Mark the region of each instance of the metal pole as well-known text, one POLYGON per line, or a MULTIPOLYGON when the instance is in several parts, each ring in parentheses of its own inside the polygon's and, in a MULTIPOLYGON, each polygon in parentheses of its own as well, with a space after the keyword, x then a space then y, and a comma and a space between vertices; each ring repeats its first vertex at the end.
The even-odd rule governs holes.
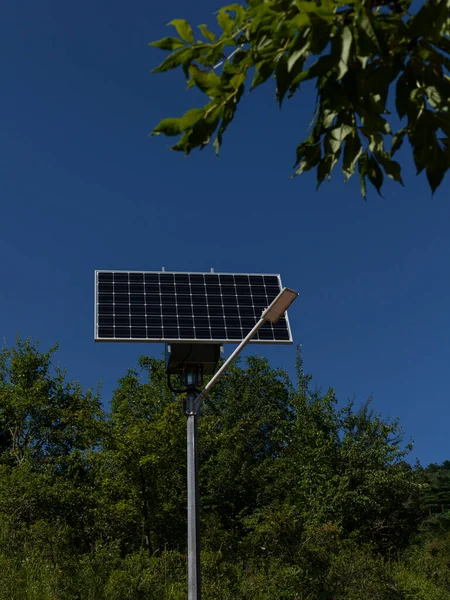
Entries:
MULTIPOLYGON (((234 360, 267 320, 271 320, 269 314, 281 299, 286 291, 285 287, 272 302, 268 308, 263 311, 261 317, 255 325, 198 395, 195 391, 188 391, 186 400, 187 432, 187 476, 188 498, 188 600, 201 600, 200 550, 199 503, 198 468, 198 414, 200 410, 201 401, 224 373, 230 364, 234 360)), ((287 290, 294 294, 293 290, 287 290)))
POLYGON ((199 505, 198 462, 198 416, 199 404, 195 404, 196 396, 196 392, 188 392, 186 400, 187 434, 187 481, 188 503, 188 600, 201 600, 200 548, 199 505))
POLYGON ((199 496, 198 473, 198 414, 200 410, 201 399, 205 396, 214 384, 222 375, 230 363, 241 351, 248 342, 256 333, 264 323, 265 319, 261 318, 218 371, 199 395, 193 391, 187 393, 185 414, 187 418, 187 481, 188 503, 188 600, 201 600, 200 546, 199 496))

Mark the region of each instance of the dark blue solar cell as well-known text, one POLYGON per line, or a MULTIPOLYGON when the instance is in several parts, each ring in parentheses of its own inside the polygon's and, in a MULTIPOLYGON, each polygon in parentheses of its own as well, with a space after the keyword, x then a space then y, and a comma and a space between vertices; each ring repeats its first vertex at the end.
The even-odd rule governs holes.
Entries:
POLYGON ((114 338, 114 328, 112 327, 99 327, 98 330, 98 335, 99 339, 114 338))
POLYGON ((144 327, 145 327, 147 323, 146 319, 147 319, 145 315, 137 315, 133 314, 131 315, 130 316, 130 320, 131 326, 144 327))
POLYGON ((211 335, 212 339, 226 339, 227 335, 225 327, 219 328, 221 327, 211 327, 211 335))
POLYGON ((114 324, 116 327, 119 326, 130 326, 130 316, 128 315, 115 315, 114 318, 114 324))
POLYGON ((147 331, 145 327, 131 327, 131 333, 130 337, 134 339, 140 339, 138 338, 146 339, 147 337, 147 331))
POLYGON ((147 308, 145 304, 130 304, 129 307, 130 314, 135 315, 139 315, 146 314, 146 310, 147 308))
POLYGON ((99 315, 98 318, 98 324, 100 328, 103 327, 112 327, 114 324, 114 318, 113 314, 109 314, 105 315, 99 315))
POLYGON ((127 304, 116 304, 114 307, 114 313, 117 314, 126 314, 128 315, 130 311, 129 305, 127 304))
POLYGON ((160 316, 151 316, 147 315, 147 316, 143 318, 146 318, 146 322, 148 327, 161 327, 162 323, 162 317, 160 316))
POLYGON ((195 339, 195 331, 193 327, 190 328, 185 326, 183 326, 179 328, 180 338, 186 340, 190 340, 195 339))
POLYGON ((174 278, 174 274, 170 273, 166 273, 164 272, 159 274, 159 280, 161 284, 171 283, 173 284, 175 280, 174 278))
POLYGON ((115 327, 114 329, 114 333, 116 338, 130 338, 130 327, 115 327))
POLYGON ((177 327, 178 325, 178 320, 176 316, 163 316, 162 321, 162 322, 164 329, 167 327, 177 327))
POLYGON ((243 339, 242 330, 237 328, 233 328, 227 327, 227 338, 235 340, 238 340, 243 339))
POLYGON ((164 338, 169 339, 179 339, 179 333, 178 328, 169 328, 163 327, 164 338))
POLYGON ((130 283, 143 283, 144 279, 144 274, 142 273, 130 273, 129 275, 129 279, 130 283))
POLYGON ((211 339, 211 334, 209 328, 208 329, 204 329, 196 328, 195 332, 196 334, 196 339, 211 339))
POLYGON ((273 340, 274 338, 273 331, 269 330, 262 330, 262 329, 258 332, 258 336, 260 340, 273 340))
POLYGON ((205 280, 205 275, 201 274, 191 274, 189 275, 190 283, 193 284, 198 284, 196 285, 204 284, 205 280))
POLYGON ((104 283, 99 282, 98 287, 98 292, 101 293, 106 293, 110 294, 113 292, 114 288, 114 286, 112 282, 104 283))
POLYGON ((181 294, 186 295, 190 295, 191 289, 192 288, 188 285, 184 284, 177 284, 175 287, 176 294, 179 295, 181 294))
POLYGON ((234 285, 234 276, 232 275, 220 275, 219 273, 219 280, 222 285, 234 285))
POLYGON ((162 327, 147 327, 147 334, 148 338, 153 339, 161 339, 163 336, 162 327))
POLYGON ((145 284, 155 284, 159 285, 159 274, 157 273, 144 273, 144 280, 145 284))

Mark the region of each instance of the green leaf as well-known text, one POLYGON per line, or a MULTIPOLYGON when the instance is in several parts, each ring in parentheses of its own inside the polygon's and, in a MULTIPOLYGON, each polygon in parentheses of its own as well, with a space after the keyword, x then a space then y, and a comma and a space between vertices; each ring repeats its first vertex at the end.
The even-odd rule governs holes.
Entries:
POLYGON ((358 167, 360 179, 360 193, 366 201, 367 193, 366 184, 367 168, 368 168, 367 164, 368 162, 367 153, 364 153, 358 160, 358 167))
POLYGON ((244 90, 244 86, 242 85, 233 95, 231 99, 227 102, 223 108, 223 117, 221 122, 219 128, 216 139, 214 141, 213 146, 216 152, 218 156, 220 148, 222 144, 223 135, 226 130, 228 126, 232 121, 237 108, 238 102, 239 102, 244 90))
POLYGON ((333 123, 338 114, 339 113, 330 109, 325 109, 322 118, 322 124, 325 129, 327 129, 332 126, 333 123))
POLYGON ((211 97, 217 96, 221 91, 220 87, 221 83, 220 77, 218 77, 214 71, 204 71, 200 69, 195 65, 192 64, 189 68, 189 73, 197 86, 200 90, 206 94, 211 97))
POLYGON ((381 115, 376 112, 372 111, 366 111, 361 108, 360 111, 361 115, 361 119, 363 123, 365 128, 370 131, 376 132, 380 132, 386 134, 391 133, 391 129, 389 124, 381 115))
MULTIPOLYGON (((320 161, 321 157, 321 143, 314 145, 307 145, 304 149, 302 153, 304 158, 299 160, 299 165, 294 174, 296 176, 311 169, 317 165, 320 161)), ((297 157, 299 154, 297 151, 297 157)))
POLYGON ((229 34, 232 32, 234 21, 231 17, 228 12, 227 7, 222 7, 218 13, 217 20, 218 24, 222 29, 225 34, 229 34))
POLYGON ((341 142, 350 134, 355 130, 352 126, 346 124, 342 124, 341 126, 334 129, 330 131, 330 135, 336 140, 340 142, 341 142))
POLYGON ((427 94, 427 99, 431 107, 435 108, 439 108, 442 102, 442 97, 441 95, 435 86, 429 86, 425 88, 426 96, 427 94))
POLYGON ((194 43, 194 34, 192 28, 186 20, 182 19, 174 19, 167 24, 175 27, 179 36, 184 40, 191 44, 194 43))
POLYGON ((380 45, 371 21, 370 14, 364 10, 361 13, 358 25, 361 31, 358 37, 358 50, 363 53, 364 56, 371 56, 375 52, 380 51, 380 45), (360 35, 362 31, 363 35, 360 35))
POLYGON ((256 66, 253 80, 251 85, 251 89, 253 89, 265 82, 274 72, 274 67, 272 59, 265 61, 258 62, 256 66))
POLYGON ((405 134, 407 133, 406 129, 401 129, 403 130, 398 131, 393 137, 391 149, 390 154, 391 157, 399 150, 403 143, 405 134))
POLYGON ((437 124, 433 114, 425 110, 416 123, 414 128, 409 135, 409 139, 413 148, 413 156, 416 167, 417 174, 421 173, 423 169, 427 168, 429 164, 433 159, 433 155, 437 144, 436 133, 437 124))
POLYGON ((162 133, 168 136, 175 136, 181 134, 184 128, 182 118, 167 118, 160 121, 157 126, 153 129, 152 135, 158 135, 162 133))
POLYGON ((340 151, 341 145, 344 139, 353 132, 353 128, 351 126, 344 124, 340 125, 342 126, 337 127, 330 131, 325 138, 325 143, 326 153, 336 154, 340 151))
POLYGON ((236 91, 238 91, 241 87, 245 83, 247 74, 245 69, 245 71, 237 73, 232 78, 231 76, 230 83, 231 87, 236 91))
POLYGON ((338 72, 337 77, 340 81, 348 71, 348 60, 350 55, 350 51, 352 43, 353 37, 351 30, 349 26, 345 26, 342 30, 341 37, 341 50, 340 59, 338 65, 338 72))
POLYGON ((204 117, 206 123, 210 124, 217 123, 218 123, 218 121, 221 117, 223 113, 223 106, 221 105, 216 105, 212 104, 209 108, 206 109, 204 117))
POLYGON ((294 3, 301 13, 305 13, 314 18, 315 17, 319 16, 323 19, 327 19, 331 21, 335 16, 331 3, 327 2, 319 3, 313 1, 307 0, 294 0, 294 3))
POLYGON ((277 100, 281 108, 283 99, 290 85, 292 80, 288 70, 287 63, 287 57, 283 54, 279 59, 277 63, 275 71, 277 88, 276 90, 277 100))
POLYGON ((331 25, 325 20, 313 13, 309 13, 309 18, 311 22, 310 34, 308 37, 308 43, 311 53, 318 55, 322 53, 330 41, 331 25))
POLYGON ((174 50, 181 47, 185 47, 184 42, 177 38, 171 37, 166 37, 154 42, 149 43, 149 47, 150 46, 165 50, 174 50))
POLYGON ((359 137, 355 130, 352 135, 348 135, 345 140, 345 144, 344 149, 342 170, 345 176, 345 181, 347 181, 353 174, 358 160, 362 152, 362 146, 359 137))
POLYGON ((403 73, 399 78, 397 82, 396 89, 396 96, 395 100, 396 108, 399 118, 402 119, 407 113, 409 109, 410 105, 410 94, 412 90, 412 83, 410 78, 407 73, 403 73))
POLYGON ((336 152, 330 151, 330 146, 326 143, 324 143, 326 155, 320 162, 317 169, 317 190, 323 181, 326 177, 329 179, 331 178, 331 174, 340 157, 341 151, 340 147, 336 152))
POLYGON ((392 81, 396 79, 398 74, 397 69, 395 69, 389 64, 383 64, 374 68, 372 64, 366 71, 364 83, 364 89, 369 96, 373 107, 374 107, 377 112, 382 113, 386 112, 386 105, 390 86, 392 81))
POLYGON ((215 34, 209 30, 206 24, 202 24, 198 26, 200 27, 199 28, 204 37, 210 41, 210 42, 214 42, 216 38, 215 34))
POLYGON ((387 155, 375 152, 375 156, 379 163, 383 168, 388 177, 398 182, 403 185, 403 181, 401 175, 401 168, 399 163, 389 158, 387 155))
POLYGON ((197 121, 202 118, 205 112, 205 108, 194 108, 189 110, 185 113, 181 119, 183 127, 183 130, 193 126, 197 121))
POLYGON ((328 55, 321 57, 308 69, 299 73, 299 74, 295 76, 291 82, 291 88, 299 84, 304 81, 323 76, 330 74, 333 69, 335 64, 333 57, 328 55))
POLYGON ((373 155, 371 155, 367 161, 367 175, 369 180, 376 189, 379 195, 381 196, 381 188, 383 184, 384 177, 382 171, 373 155))
POLYGON ((338 160, 340 151, 335 155, 328 155, 323 158, 320 162, 317 168, 317 184, 316 189, 318 189, 322 183, 326 178, 330 179, 332 171, 335 165, 338 160))
POLYGON ((176 50, 171 54, 156 68, 151 71, 151 73, 158 73, 165 72, 172 69, 176 68, 188 61, 194 58, 194 49, 191 47, 184 47, 176 50))
POLYGON ((434 146, 431 150, 431 154, 428 162, 426 166, 426 175, 433 194, 441 183, 447 171, 450 167, 450 154, 440 146, 439 142, 437 140, 434 146))
POLYGON ((197 147, 204 148, 210 141, 212 135, 218 124, 218 119, 214 122, 212 121, 208 122, 205 120, 201 119, 194 123, 194 124, 190 130, 188 130, 178 143, 173 148, 174 150, 183 151, 188 155, 192 149, 197 147))
POLYGON ((165 72, 181 66, 187 80, 189 76, 189 65, 195 60, 201 64, 208 63, 207 56, 210 48, 204 44, 198 44, 174 50, 152 73, 156 73, 165 72))
POLYGON ((443 28, 448 18, 449 9, 447 0, 427 0, 412 19, 410 27, 410 35, 412 39, 417 37, 430 38, 437 41, 441 36, 443 32, 443 28))
POLYGON ((194 108, 189 110, 180 118, 170 118, 164 119, 153 129, 152 135, 164 134, 168 136, 175 136, 192 127, 201 119, 205 112, 205 108, 194 108))
MULTIPOLYGON (((295 50, 289 54, 287 61, 287 68, 288 72, 292 72, 297 63, 300 59, 304 59, 305 55, 309 52, 309 46, 306 42, 301 48, 295 50)), ((305 60, 302 60, 302 66, 305 60)))

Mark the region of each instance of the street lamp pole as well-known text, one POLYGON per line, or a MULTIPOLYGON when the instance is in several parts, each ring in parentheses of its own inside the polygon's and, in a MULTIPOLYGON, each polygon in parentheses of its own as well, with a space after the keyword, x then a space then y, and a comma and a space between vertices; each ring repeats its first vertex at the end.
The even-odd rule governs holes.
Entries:
POLYGON ((187 482, 188 526, 188 600, 201 600, 200 546, 199 509, 198 459, 198 412, 199 406, 195 409, 196 392, 188 392, 186 400, 187 434, 187 482))
POLYGON ((276 323, 281 316, 297 297, 298 293, 285 287, 273 301, 268 308, 264 310, 259 320, 198 395, 195 391, 188 391, 187 395, 185 412, 187 419, 187 475, 188 509, 188 600, 201 600, 200 547, 199 508, 198 461, 198 419, 201 402, 224 373, 230 364, 256 334, 265 322, 276 323))

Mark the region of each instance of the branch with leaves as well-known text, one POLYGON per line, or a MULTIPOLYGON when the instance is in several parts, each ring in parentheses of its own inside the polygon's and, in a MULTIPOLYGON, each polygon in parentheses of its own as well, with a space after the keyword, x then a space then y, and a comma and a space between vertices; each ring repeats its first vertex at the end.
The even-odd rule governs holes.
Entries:
POLYGON ((218 153, 225 132, 233 117, 247 85, 251 90, 273 78, 276 83, 276 99, 281 108, 283 100, 301 91, 302 83, 311 79, 316 82, 317 102, 310 133, 297 147, 294 176, 315 168, 317 173, 317 185, 330 178, 334 167, 339 163, 346 182, 358 169, 361 194, 366 198, 366 182, 370 182, 380 194, 385 175, 402 184, 401 165, 393 158, 406 138, 410 144, 418 174, 424 170, 433 193, 437 189, 450 165, 450 0, 426 0, 418 12, 410 13, 411 0, 248 0, 247 5, 234 4, 221 8, 216 17, 221 34, 217 36, 204 25, 198 27, 204 39, 195 42, 193 29, 185 20, 175 19, 168 24, 175 27, 178 37, 166 37, 149 45, 172 52, 153 72, 158 73, 181 67, 187 80, 187 88, 198 87, 210 100, 202 107, 189 110, 181 117, 162 119, 152 133, 181 137, 172 149, 188 154, 195 148, 203 148, 211 142, 218 153))

